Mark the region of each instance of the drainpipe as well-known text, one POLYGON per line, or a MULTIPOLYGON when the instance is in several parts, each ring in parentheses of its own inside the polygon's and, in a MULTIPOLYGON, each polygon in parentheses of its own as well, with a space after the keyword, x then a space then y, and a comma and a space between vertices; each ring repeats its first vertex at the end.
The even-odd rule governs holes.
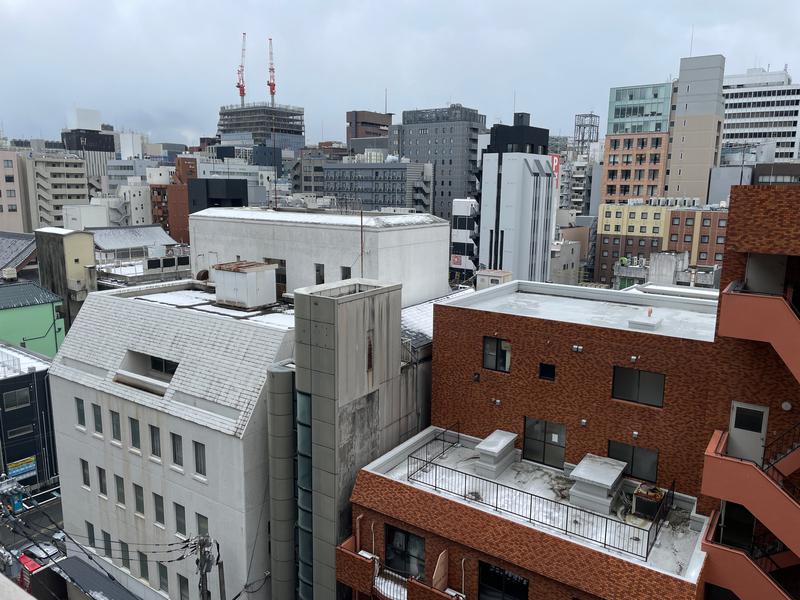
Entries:
POLYGON ((360 522, 363 517, 363 513, 356 518, 355 527, 355 550, 357 554, 361 548, 360 539, 360 522))
POLYGON ((375 555, 375 542, 374 525, 374 521, 372 521, 371 524, 372 544, 372 554, 375 555))
POLYGON ((461 561, 461 592, 465 599, 466 598, 465 587, 465 565, 466 557, 464 557, 461 561))

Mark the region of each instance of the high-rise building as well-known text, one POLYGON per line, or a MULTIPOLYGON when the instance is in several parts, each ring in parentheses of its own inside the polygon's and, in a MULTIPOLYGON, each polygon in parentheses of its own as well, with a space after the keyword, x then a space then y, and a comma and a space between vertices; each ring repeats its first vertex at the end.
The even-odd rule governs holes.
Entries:
POLYGON ((723 111, 722 80, 724 69, 724 57, 720 55, 681 58, 679 77, 673 82, 610 89, 609 108, 601 193, 602 203, 624 203, 628 200, 663 196, 697 198, 702 203, 706 202, 711 169, 719 164, 719 157, 723 111))
POLYGON ((23 209, 24 196, 21 192, 21 175, 20 162, 15 151, 7 150, 0 150, 0 231, 20 233, 32 231, 28 212, 23 209))
POLYGON ((20 154, 22 182, 21 188, 23 199, 20 204, 27 213, 24 217, 33 229, 53 226, 62 228, 64 221, 63 206, 75 204, 89 204, 89 190, 85 161, 73 154, 58 152, 36 153, 32 152, 27 154, 20 154))
POLYGON ((452 104, 448 107, 440 108, 403 111, 402 124, 390 126, 389 145, 390 152, 417 162, 431 162, 434 166, 434 192, 433 211, 436 216, 450 220, 452 213, 452 199, 457 198, 476 197, 477 192, 478 154, 478 136, 486 131, 486 117, 477 111, 458 104, 452 104))
POLYGON ((722 138, 722 124, 724 116, 723 83, 725 60, 723 55, 712 55, 685 58, 681 59, 679 76, 672 89, 673 93, 670 129, 669 160, 666 195, 674 197, 698 197, 703 204, 707 200, 711 169, 719 165, 720 150, 722 138))
POLYGON ((530 126, 530 115, 526 113, 515 113, 513 126, 494 125, 488 137, 488 144, 481 154, 480 233, 478 244, 480 268, 510 271, 514 278, 547 282, 550 272, 551 243, 555 240, 556 213, 558 208, 557 174, 554 170, 551 157, 547 155, 549 130, 530 126))
POLYGON ((346 113, 347 124, 346 135, 346 140, 349 146, 351 139, 364 138, 384 138, 388 137, 389 127, 392 123, 392 114, 367 111, 354 110, 346 113))
POLYGON ((372 598, 649 599, 654 591, 673 600, 788 599, 797 597, 800 505, 797 396, 800 391, 800 323, 797 319, 800 254, 800 189, 796 186, 734 187, 721 294, 705 289, 641 286, 629 292, 514 281, 434 306, 435 358, 432 376, 432 427, 361 469, 351 497, 353 535, 337 547, 336 575, 339 583, 372 598))
POLYGON ((450 274, 451 280, 462 281, 470 279, 477 269, 478 258, 476 245, 474 239, 478 237, 478 232, 476 228, 476 217, 479 211, 479 205, 477 200, 470 198, 453 200, 451 225, 450 274))
POLYGON ((265 145, 283 150, 291 150, 297 153, 305 144, 304 109, 300 107, 278 104, 272 105, 268 102, 247 103, 243 106, 238 104, 220 107, 217 133, 220 135, 232 133, 251 133, 255 145, 265 145))
POLYGON ((407 209, 417 212, 431 212, 431 204, 433 181, 433 166, 429 163, 423 164, 397 161, 377 163, 331 163, 323 165, 324 185, 324 195, 337 197, 337 207, 355 210, 378 210, 382 208, 407 209))
POLYGON ((800 159, 800 134, 798 130, 800 107, 800 85, 794 84, 786 68, 780 71, 771 71, 758 67, 749 69, 743 74, 726 74, 723 83, 723 92, 725 104, 725 118, 723 124, 723 147, 737 147, 753 145, 774 146, 775 152, 774 157, 777 163, 800 159))

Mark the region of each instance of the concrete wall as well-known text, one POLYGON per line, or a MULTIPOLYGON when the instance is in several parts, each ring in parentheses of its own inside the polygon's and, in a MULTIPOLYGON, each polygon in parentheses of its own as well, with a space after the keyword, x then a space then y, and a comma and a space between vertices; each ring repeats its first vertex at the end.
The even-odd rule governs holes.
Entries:
MULTIPOLYGON (((286 260, 286 291, 290 292, 298 288, 316 284, 315 264, 324 264, 325 282, 342 280, 342 267, 349 267, 353 277, 360 276, 360 229, 356 227, 277 223, 246 219, 214 218, 193 215, 190 220, 192 272, 196 273, 218 263, 239 260, 263 261, 269 258, 286 260)), ((409 227, 364 228, 364 277, 387 281, 401 281, 403 285, 403 306, 408 306, 445 295, 448 291, 449 228, 446 222, 435 226, 409 227)))
MULTIPOLYGON (((255 545, 251 579, 270 569, 267 553, 267 519, 262 517, 260 531, 256 526, 265 496, 268 473, 266 450, 266 401, 260 402, 241 440, 168 415, 113 395, 51 375, 54 419, 60 471, 64 527, 67 532, 86 537, 86 520, 94 525, 99 555, 103 555, 101 531, 109 532, 113 541, 123 540, 130 545, 132 575, 140 577, 136 550, 153 550, 147 544, 173 543, 185 539, 176 532, 174 501, 185 506, 187 536, 197 535, 196 513, 208 516, 210 535, 219 542, 225 565, 227 598, 232 598, 247 579, 247 570, 256 537, 263 543, 255 545), (194 476, 193 439, 206 444, 207 477, 194 476), (183 468, 173 465, 170 431, 183 437, 183 468), (150 456, 149 424, 159 426, 161 435, 161 459, 150 456), (140 426, 141 451, 130 447, 129 417, 138 418, 140 426), (134 483, 141 485, 144 490, 145 515, 134 515, 134 483), (164 526, 155 523, 153 492, 164 496, 164 526), (109 410, 120 412, 122 442, 111 440, 112 428, 109 410), (103 435, 93 432, 92 402, 102 406, 103 435), (117 504, 114 474, 123 477, 125 484, 125 506, 117 504), (75 397, 83 398, 85 405, 86 429, 77 425, 75 397), (99 495, 97 466, 106 469, 108 496, 99 495), (87 488, 82 485, 80 458, 89 462, 91 486, 87 488)), ((177 573, 187 577, 190 591, 196 590, 198 579, 193 559, 167 564, 171 597, 178 597, 177 573)), ((143 600, 163 600, 164 596, 156 590, 143 587, 143 600)), ((158 569, 154 562, 149 567, 149 586, 158 589, 158 569)), ((219 585, 215 568, 209 575, 209 585, 214 597, 218 596, 219 585)), ((113 565, 127 575, 128 571, 121 566, 119 544, 115 544, 113 565)), ((252 598, 270 598, 268 585, 252 598)), ((150 560, 165 560, 164 555, 150 552, 150 560)))

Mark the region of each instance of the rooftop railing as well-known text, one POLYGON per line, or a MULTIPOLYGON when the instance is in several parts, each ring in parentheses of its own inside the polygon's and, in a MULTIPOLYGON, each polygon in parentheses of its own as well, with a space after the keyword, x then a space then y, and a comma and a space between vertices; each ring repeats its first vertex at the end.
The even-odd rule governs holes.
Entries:
POLYGON ((578 537, 601 545, 605 548, 616 550, 647 560, 674 501, 674 482, 664 496, 649 528, 638 527, 608 516, 595 513, 570 505, 436 463, 445 452, 460 443, 460 434, 449 429, 442 432, 407 458, 407 472, 408 480, 426 485, 473 502, 530 522, 550 527, 568 535, 578 537))

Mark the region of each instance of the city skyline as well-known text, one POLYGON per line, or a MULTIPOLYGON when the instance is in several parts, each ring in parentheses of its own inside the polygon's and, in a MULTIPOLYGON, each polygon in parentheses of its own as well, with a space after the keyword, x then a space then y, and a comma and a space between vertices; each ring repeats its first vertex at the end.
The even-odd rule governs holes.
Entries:
POLYGON ((246 67, 247 101, 267 100, 267 37, 274 38, 278 102, 305 107, 307 141, 344 140, 346 110, 384 110, 384 90, 388 88, 388 109, 399 123, 401 111, 460 103, 485 113, 488 123, 510 123, 514 109, 531 113, 533 124, 551 129, 552 135, 571 135, 574 113, 593 111, 605 122, 609 87, 664 81, 677 76, 679 58, 690 55, 724 54, 727 73, 741 73, 754 65, 777 70, 800 63, 800 53, 793 44, 792 28, 800 9, 789 2, 765 7, 758 16, 727 3, 723 15, 716 7, 680 2, 668 12, 631 7, 609 16, 601 5, 542 5, 534 11, 518 1, 454 7, 410 2, 398 8, 366 10, 358 3, 312 4, 301 14, 315 17, 302 24, 297 5, 278 1, 267 8, 252 1, 222 11, 210 1, 192 5, 191 15, 179 3, 148 11, 140 4, 81 2, 77 6, 46 2, 47 22, 41 22, 42 4, 32 11, 27 3, 0 0, 0 17, 6 24, 6 48, 19 48, 22 60, 7 61, 5 71, 9 89, 0 108, 0 127, 6 136, 57 138, 73 107, 94 107, 117 129, 149 133, 151 140, 194 144, 200 136, 215 134, 219 105, 238 103, 235 85, 242 31, 248 34, 246 67), (658 23, 655 27, 628 27, 625 23, 658 23), (600 51, 606 40, 614 51, 600 51))

